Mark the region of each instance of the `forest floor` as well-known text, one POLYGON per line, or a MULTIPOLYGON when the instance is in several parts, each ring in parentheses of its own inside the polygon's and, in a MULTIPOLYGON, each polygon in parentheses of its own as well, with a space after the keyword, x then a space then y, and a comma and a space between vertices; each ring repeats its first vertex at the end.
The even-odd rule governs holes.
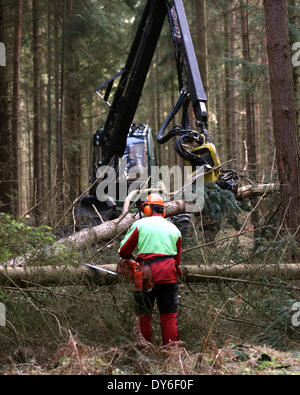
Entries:
POLYGON ((0 365, 0 375, 109 375, 113 376, 120 375, 300 375, 300 351, 280 351, 268 346, 240 344, 240 345, 231 344, 219 349, 212 344, 203 354, 187 351, 183 344, 168 346, 157 346, 143 342, 108 348, 87 346, 79 343, 70 335, 68 342, 60 346, 47 361, 40 363, 33 357, 24 362, 17 362, 18 358, 21 361, 24 356, 21 352, 8 362, 0 365))
MULTIPOLYGON (((155 309, 153 315, 154 345, 143 341, 137 334, 134 316, 132 288, 125 282, 113 286, 81 285, 75 284, 68 286, 22 288, 4 287, 0 290, 0 300, 6 305, 8 325, 0 329, 0 375, 235 375, 300 375, 300 327, 291 326, 292 304, 299 301, 299 285, 292 282, 288 284, 277 279, 264 276, 264 282, 269 281, 272 287, 243 283, 180 283, 178 311, 181 343, 161 347, 159 313, 155 309)), ((285 240, 266 241, 255 254, 251 249, 253 242, 253 229, 248 227, 249 232, 207 249, 187 251, 183 256, 183 264, 238 262, 260 263, 284 261, 283 248, 290 242, 285 240)), ((118 241, 113 246, 108 246, 94 264, 112 263, 117 255, 118 241)), ((218 238, 234 235, 233 229, 223 229, 218 238)), ((185 248, 196 245, 194 238, 185 248)), ((95 250, 84 252, 94 257, 95 250)))

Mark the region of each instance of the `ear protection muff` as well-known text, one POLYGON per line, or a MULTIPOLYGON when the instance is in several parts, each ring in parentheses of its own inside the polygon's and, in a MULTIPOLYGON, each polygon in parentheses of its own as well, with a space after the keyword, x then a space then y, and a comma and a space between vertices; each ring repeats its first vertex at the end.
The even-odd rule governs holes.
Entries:
MULTIPOLYGON (((147 216, 147 217, 152 215, 153 213, 153 211, 151 205, 147 202, 143 202, 141 207, 143 212, 144 212, 144 215, 147 216)), ((166 215, 165 211, 164 209, 162 216, 163 215, 164 218, 166 215)))
POLYGON ((142 211, 143 211, 145 216, 147 216, 147 217, 152 215, 153 211, 149 203, 148 202, 144 202, 143 204, 142 202, 142 211))

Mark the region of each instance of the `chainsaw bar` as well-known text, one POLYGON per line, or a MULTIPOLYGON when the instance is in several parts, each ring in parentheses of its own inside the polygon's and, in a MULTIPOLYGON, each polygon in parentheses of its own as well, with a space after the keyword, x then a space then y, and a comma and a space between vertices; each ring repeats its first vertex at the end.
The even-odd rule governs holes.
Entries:
POLYGON ((84 265, 94 270, 100 271, 102 272, 116 276, 117 274, 116 272, 106 269, 98 267, 93 265, 87 264, 85 263, 84 265))

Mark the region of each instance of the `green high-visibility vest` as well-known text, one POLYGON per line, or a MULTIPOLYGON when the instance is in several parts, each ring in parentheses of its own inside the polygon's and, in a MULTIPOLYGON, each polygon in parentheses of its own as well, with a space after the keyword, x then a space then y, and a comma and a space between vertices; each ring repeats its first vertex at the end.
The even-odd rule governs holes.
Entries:
POLYGON ((176 244, 181 235, 179 229, 173 224, 160 216, 153 216, 149 217, 145 217, 135 222, 131 227, 122 241, 120 247, 121 248, 130 237, 136 228, 138 229, 138 241, 137 250, 138 254, 148 253, 170 255, 177 255, 177 249, 176 244))

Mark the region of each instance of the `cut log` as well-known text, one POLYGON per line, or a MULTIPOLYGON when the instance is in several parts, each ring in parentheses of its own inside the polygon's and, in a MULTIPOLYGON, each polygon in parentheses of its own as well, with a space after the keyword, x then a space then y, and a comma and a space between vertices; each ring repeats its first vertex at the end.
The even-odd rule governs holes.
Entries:
POLYGON ((75 284, 79 284, 96 283, 100 285, 107 285, 116 281, 115 276, 109 275, 95 271, 83 265, 74 267, 74 266, 57 267, 47 266, 34 266, 25 268, 23 267, 14 267, 0 268, 0 286, 21 287, 48 286, 67 286, 75 284))
MULTIPOLYGON (((139 218, 139 214, 133 214, 129 213, 124 215, 117 219, 105 222, 97 226, 91 228, 87 228, 76 233, 70 236, 63 238, 56 242, 57 246, 62 244, 66 246, 71 246, 73 250, 81 250, 89 246, 92 246, 104 241, 108 241, 128 230, 133 223, 139 218)), ((166 216, 169 217, 180 214, 185 212, 185 201, 174 201, 166 204, 166 216)))
MULTIPOLYGON (((76 284, 80 284, 95 283, 99 285, 109 285, 124 279, 120 276, 116 276, 80 265, 81 266, 52 267, 48 266, 32 267, 0 268, 0 286, 18 286, 22 287, 45 286, 66 286, 76 284)), ((258 265, 247 265, 243 264, 234 266, 216 265, 204 266, 206 265, 182 265, 183 277, 184 280, 195 283, 200 283, 224 281, 251 282, 258 284, 263 281, 260 285, 271 286, 275 285, 267 281, 271 279, 279 279, 289 281, 293 281, 300 280, 300 264, 291 264, 266 265, 262 266, 258 265)), ((116 265, 105 265, 98 266, 115 272, 116 265)))
MULTIPOLYGON (((60 239, 57 243, 58 247, 61 244, 72 247, 75 250, 81 250, 89 246, 95 245, 101 242, 110 240, 129 229, 133 222, 139 218, 137 213, 136 215, 128 213, 127 215, 123 215, 119 218, 114 220, 105 222, 92 228, 88 228, 78 232, 68 237, 60 239)), ((237 198, 240 200, 254 197, 269 193, 278 189, 280 187, 275 184, 261 184, 257 185, 253 185, 240 188, 237 198)), ((186 212, 186 203, 181 200, 166 203, 166 217, 172 217, 186 212)))
POLYGON ((279 191, 279 184, 275 184, 273 183, 271 184, 257 184, 249 185, 241 187, 238 189, 237 198, 239 200, 252 199, 259 196, 266 194, 266 195, 270 193, 279 191))
MULTIPOLYGON (((55 242, 55 247, 54 254, 59 254, 62 248, 68 247, 73 251, 79 251, 98 244, 102 242, 110 241, 119 235, 125 233, 136 220, 139 219, 139 214, 128 213, 119 218, 105 222, 99 225, 79 231, 70 236, 62 238, 55 242)), ((174 201, 166 204, 166 216, 169 217, 185 212, 185 201, 174 201)), ((30 253, 26 255, 14 258, 4 263, 4 266, 23 266, 30 263, 31 259, 30 253)))
MULTIPOLYGON (((55 247, 54 254, 59 254, 62 245, 68 247, 73 251, 79 251, 103 242, 109 241, 122 234, 127 231, 134 222, 139 218, 139 214, 123 213, 121 217, 90 228, 86 228, 77 232, 70 236, 62 238, 55 243, 55 247)), ((278 189, 277 184, 262 184, 258 185, 253 185, 240 188, 237 197, 240 200, 266 194, 278 189)), ((166 217, 172 217, 186 212, 186 203, 182 200, 179 200, 166 203, 166 217)), ((18 257, 4 263, 5 266, 22 266, 30 262, 31 256, 28 255, 24 257, 18 257)))

